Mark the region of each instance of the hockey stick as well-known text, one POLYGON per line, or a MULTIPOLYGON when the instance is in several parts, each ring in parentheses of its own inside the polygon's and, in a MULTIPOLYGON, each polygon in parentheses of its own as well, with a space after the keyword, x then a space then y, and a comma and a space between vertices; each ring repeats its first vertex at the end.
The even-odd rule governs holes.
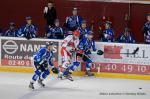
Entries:
POLYGON ((138 47, 131 53, 106 53, 109 54, 129 54, 134 55, 139 51, 139 47, 138 47))
POLYGON ((91 52, 92 54, 103 55, 104 53, 109 54, 129 54, 134 55, 139 51, 139 47, 138 47, 131 53, 108 53, 101 51, 103 50, 99 50, 96 52, 91 52))

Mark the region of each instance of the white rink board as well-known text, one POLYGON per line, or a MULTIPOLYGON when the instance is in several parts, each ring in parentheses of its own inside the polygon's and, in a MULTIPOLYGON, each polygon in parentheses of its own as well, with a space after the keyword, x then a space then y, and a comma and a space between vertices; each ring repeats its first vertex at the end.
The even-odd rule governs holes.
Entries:
MULTIPOLYGON (((150 73, 150 55, 149 48, 150 50, 150 45, 140 44, 128 44, 116 43, 112 43, 96 42, 96 45, 97 49, 100 49, 104 51, 105 52, 104 55, 100 56, 95 54, 91 55, 91 57, 93 60, 94 61, 92 69, 93 72, 98 72, 98 67, 100 70, 100 72, 113 73, 134 74, 149 75, 150 73), (132 55, 127 53, 132 53, 137 47, 139 47, 139 51, 134 55, 132 55), (117 54, 108 54, 110 53, 119 53, 117 54), (120 53, 126 53, 128 54, 118 54, 120 53)), ((55 49, 55 55, 57 59, 57 64, 61 64, 61 57, 60 53, 61 45, 62 40, 54 40, 37 38, 29 40, 24 39, 26 38, 21 38, 1 37, 0 36, 1 50, 0 54, 1 58, 0 60, 1 66, 10 66, 27 67, 31 67, 31 58, 34 53, 41 47, 44 46, 45 42, 49 42, 51 41, 55 42, 56 45, 54 49, 55 49)), ((85 66, 83 65, 78 69, 83 71, 85 70, 85 66)))

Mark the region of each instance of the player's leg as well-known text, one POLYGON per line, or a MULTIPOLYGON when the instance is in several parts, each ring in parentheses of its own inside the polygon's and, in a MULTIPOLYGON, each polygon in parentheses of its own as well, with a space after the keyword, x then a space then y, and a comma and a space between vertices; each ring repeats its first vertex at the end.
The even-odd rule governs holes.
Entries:
POLYGON ((42 65, 41 63, 40 69, 42 72, 43 73, 39 76, 38 83, 40 86, 44 87, 45 85, 43 82, 44 78, 45 80, 46 78, 50 73, 50 70, 49 70, 47 61, 45 61, 45 63, 44 61, 42 65))
POLYGON ((60 71, 58 75, 59 76, 57 77, 62 79, 63 78, 63 74, 66 69, 68 68, 71 63, 70 64, 70 59, 71 55, 68 53, 70 52, 68 52, 64 49, 62 47, 61 51, 62 63, 60 71))
POLYGON ((32 59, 31 62, 32 62, 32 66, 34 69, 34 75, 33 75, 29 85, 29 88, 34 89, 34 84, 41 75, 42 72, 39 65, 33 60, 35 59, 32 59))
POLYGON ((73 62, 73 64, 68 67, 63 74, 66 75, 73 72, 77 69, 80 64, 80 62, 73 62))
POLYGON ((37 69, 37 71, 36 69, 34 74, 35 75, 33 75, 29 85, 29 88, 34 89, 34 84, 40 76, 42 72, 42 71, 37 69))
POLYGON ((46 85, 43 83, 44 79, 46 79, 49 74, 50 74, 50 70, 49 69, 45 69, 47 70, 44 70, 41 76, 39 77, 38 82, 40 86, 44 87, 46 85))
POLYGON ((92 62, 91 58, 87 55, 83 55, 83 61, 86 62, 86 73, 85 74, 89 76, 94 76, 94 75, 91 71, 91 67, 93 62, 92 62))
POLYGON ((73 81, 72 75, 71 77, 72 72, 74 72, 80 64, 80 62, 73 62, 73 64, 68 67, 63 73, 63 77, 64 76, 71 81, 73 81))
POLYGON ((63 71, 62 72, 62 76, 72 81, 73 81, 73 78, 71 76, 72 72, 76 70, 76 69, 79 65, 81 63, 77 62, 72 62, 72 60, 73 56, 68 52, 66 50, 62 49, 61 51, 62 59, 63 60, 62 65, 63 71))
POLYGON ((70 80, 72 78, 71 75, 71 71, 70 73, 69 68, 71 64, 71 63, 67 61, 65 61, 64 63, 63 61, 62 67, 61 76, 60 76, 62 80, 64 77, 70 80))

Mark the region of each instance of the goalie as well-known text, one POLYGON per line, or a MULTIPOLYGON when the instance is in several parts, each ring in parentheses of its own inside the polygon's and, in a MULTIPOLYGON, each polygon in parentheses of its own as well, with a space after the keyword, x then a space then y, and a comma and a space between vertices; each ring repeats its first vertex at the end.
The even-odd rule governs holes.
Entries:
POLYGON ((34 84, 38 79, 38 84, 43 87, 46 85, 42 82, 50 73, 50 69, 52 69, 53 73, 57 73, 56 74, 60 71, 55 67, 54 66, 52 62, 53 60, 52 61, 53 57, 53 43, 49 43, 46 45, 47 46, 42 48, 34 55, 33 56, 33 65, 35 72, 33 76, 31 81, 30 82, 29 87, 30 89, 34 89, 34 84))

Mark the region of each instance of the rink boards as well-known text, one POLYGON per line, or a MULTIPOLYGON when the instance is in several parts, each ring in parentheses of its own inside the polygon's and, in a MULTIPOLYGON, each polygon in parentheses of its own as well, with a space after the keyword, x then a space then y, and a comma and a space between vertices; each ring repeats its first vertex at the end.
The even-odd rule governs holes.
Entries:
MULTIPOLYGON (((149 45, 139 44, 130 44, 114 43, 110 43, 96 42, 96 45, 97 49, 101 49, 105 52, 103 56, 99 56, 95 54, 91 55, 91 59, 92 58, 94 62, 92 66, 92 71, 95 73, 96 77, 105 77, 118 78, 122 78, 141 79, 150 80, 149 73, 150 75, 150 53, 149 51, 150 47, 149 45), (139 51, 134 55, 130 54, 138 47, 139 47, 139 51), (120 53, 127 53, 125 54, 118 54, 120 53)), ((56 61, 55 60, 55 65, 61 64, 61 55, 60 57, 61 40, 57 40, 39 39, 26 40, 25 38, 13 38, 9 37, 5 38, 6 37, 0 37, 0 42, 1 46, 0 47, 1 51, 0 56, 0 71, 17 72, 24 72, 29 73, 33 72, 31 59, 33 54, 41 47, 44 47, 47 41, 48 42, 53 41, 55 45, 54 48, 54 54, 56 61)), ((80 60, 82 65, 78 68, 77 72, 74 73, 74 75, 81 76, 85 75, 84 74, 85 68, 85 64, 83 63, 81 59, 78 60, 80 60)))

